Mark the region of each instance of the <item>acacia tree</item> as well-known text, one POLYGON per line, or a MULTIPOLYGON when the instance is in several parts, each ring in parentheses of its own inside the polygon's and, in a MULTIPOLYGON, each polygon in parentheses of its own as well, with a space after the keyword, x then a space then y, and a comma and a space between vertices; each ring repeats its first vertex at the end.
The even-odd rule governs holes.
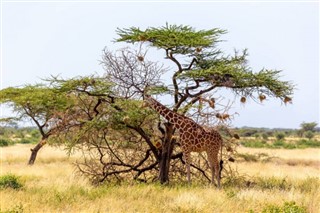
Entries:
MULTIPOLYGON (((162 81, 154 85, 158 89, 158 94, 167 94, 172 98, 171 109, 176 112, 189 116, 200 118, 200 123, 205 121, 210 124, 212 116, 201 116, 201 111, 194 108, 203 109, 205 104, 209 115, 214 114, 216 118, 223 120, 229 118, 230 114, 222 114, 219 112, 226 112, 227 105, 218 106, 214 97, 221 89, 226 89, 232 91, 236 97, 237 95, 241 102, 245 103, 248 98, 263 101, 267 98, 278 98, 285 103, 291 102, 291 98, 293 90, 293 85, 289 82, 280 80, 280 70, 263 69, 255 72, 247 65, 247 49, 240 53, 236 51, 233 55, 227 55, 223 53, 217 47, 221 35, 227 32, 217 28, 206 30, 196 30, 189 26, 167 24, 162 27, 150 27, 144 30, 134 27, 117 30, 119 37, 116 41, 134 44, 138 43, 152 48, 153 47, 163 52, 165 59, 171 61, 174 66, 169 69, 171 82, 162 81)), ((118 60, 124 60, 120 57, 111 57, 111 53, 105 52, 103 60, 103 64, 106 70, 107 76, 111 76, 113 82, 121 88, 126 88, 126 93, 133 94, 141 92, 146 85, 144 81, 138 82, 135 80, 136 67, 131 65, 140 62, 145 64, 146 58, 145 54, 138 56, 136 60, 125 60, 126 67, 118 67, 118 60)), ((162 147, 159 160, 159 179, 161 183, 165 183, 169 181, 170 162, 174 148, 177 144, 173 138, 175 130, 172 124, 166 123, 162 129, 162 147)))
MULTIPOLYGON (((146 87, 152 88, 148 91, 158 97, 163 96, 170 101, 169 107, 176 112, 194 118, 199 124, 215 128, 219 124, 230 124, 232 116, 228 112, 230 101, 221 95, 223 90, 229 90, 244 104, 248 98, 260 101, 270 98, 278 98, 285 103, 290 102, 293 89, 293 85, 289 82, 280 80, 280 71, 264 69, 254 72, 247 64, 247 50, 240 53, 236 52, 232 55, 225 55, 217 47, 221 35, 227 32, 220 29, 198 30, 188 26, 168 25, 157 28, 152 27, 142 30, 134 27, 127 29, 118 29, 119 38, 115 41, 140 44, 136 50, 127 48, 114 52, 105 49, 103 53, 102 64, 105 70, 105 77, 82 77, 66 80, 55 78, 51 79, 50 90, 55 94, 61 94, 58 99, 68 100, 68 105, 63 104, 46 111, 46 116, 40 126, 52 121, 52 126, 49 139, 52 143, 63 144, 70 148, 78 148, 83 151, 83 161, 78 163, 78 168, 95 182, 102 182, 113 177, 120 180, 129 176, 146 181, 157 178, 162 183, 167 183, 171 177, 184 177, 183 159, 179 146, 179 139, 172 124, 167 122, 151 110, 142 107, 142 94, 146 87), (162 65, 149 60, 146 48, 156 48, 172 64, 166 68, 162 65), (162 79, 163 75, 170 76, 166 79, 162 79)), ((205 171, 208 165, 205 161, 197 161, 192 165, 202 177, 208 178, 205 171)), ((9 100, 14 98, 4 95, 9 100)))
POLYGON ((70 103, 66 98, 65 94, 61 93, 57 93, 55 89, 51 88, 46 85, 42 84, 38 84, 34 85, 27 85, 23 87, 12 87, 6 88, 0 91, 0 104, 6 104, 12 108, 13 112, 17 114, 13 117, 7 118, 6 121, 15 120, 23 121, 30 120, 35 124, 39 131, 41 135, 41 139, 37 145, 31 150, 31 155, 28 164, 31 165, 35 162, 37 155, 38 151, 45 145, 47 140, 52 133, 52 125, 51 121, 57 111, 63 111, 67 108, 70 103))

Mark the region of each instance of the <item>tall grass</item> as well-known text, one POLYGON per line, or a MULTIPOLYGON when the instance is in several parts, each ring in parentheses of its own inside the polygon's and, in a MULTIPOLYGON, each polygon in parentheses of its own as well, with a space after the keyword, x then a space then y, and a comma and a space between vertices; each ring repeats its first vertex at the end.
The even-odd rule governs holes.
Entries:
MULTIPOLYGON (((62 151, 47 147, 39 155, 38 160, 34 166, 30 167, 26 165, 29 153, 30 145, 18 145, 20 146, 2 148, 1 165, 1 177, 10 174, 19 177, 24 186, 19 191, 11 188, 1 188, 1 212, 258 212, 287 212, 283 210, 294 212, 318 212, 320 200, 320 190, 319 169, 312 166, 304 166, 298 165, 290 166, 286 164, 278 164, 283 160, 319 160, 317 156, 318 150, 311 149, 299 150, 272 150, 275 156, 283 154, 287 159, 278 158, 279 162, 276 165, 274 161, 263 162, 259 161, 254 162, 244 161, 236 164, 241 174, 246 174, 245 178, 239 178, 238 181, 229 182, 223 178, 223 188, 220 190, 208 184, 201 184, 194 181, 192 185, 181 183, 171 183, 167 186, 163 186, 157 183, 125 183, 116 185, 107 183, 98 187, 93 186, 75 172, 72 163, 76 157, 66 158, 62 151), (299 159, 294 159, 295 155, 300 152, 299 159), (18 152, 21 156, 15 156, 18 152)), ((239 152, 250 151, 250 149, 240 149, 239 152)), ((271 151, 263 149, 263 152, 267 153, 271 151)))

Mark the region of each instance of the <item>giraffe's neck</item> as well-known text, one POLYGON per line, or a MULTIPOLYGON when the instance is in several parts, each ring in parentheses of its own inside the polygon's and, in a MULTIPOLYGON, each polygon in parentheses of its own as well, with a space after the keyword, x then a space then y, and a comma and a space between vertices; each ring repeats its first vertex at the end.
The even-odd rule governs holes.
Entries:
POLYGON ((150 96, 146 96, 145 99, 145 100, 149 106, 157 112, 167 120, 174 125, 174 127, 180 130, 184 130, 184 125, 181 125, 186 122, 193 123, 196 125, 196 123, 190 119, 171 110, 154 99, 150 96))

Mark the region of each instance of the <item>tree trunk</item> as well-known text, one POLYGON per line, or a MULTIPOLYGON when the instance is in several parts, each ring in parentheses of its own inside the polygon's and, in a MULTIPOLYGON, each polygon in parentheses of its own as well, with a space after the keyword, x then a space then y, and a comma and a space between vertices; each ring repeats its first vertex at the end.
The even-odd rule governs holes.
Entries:
POLYGON ((44 139, 43 139, 32 149, 31 150, 31 155, 29 160, 28 165, 33 165, 36 159, 38 151, 46 144, 46 140, 44 139))
POLYGON ((170 124, 166 123, 165 128, 166 126, 166 133, 162 146, 162 151, 160 160, 159 165, 159 180, 161 184, 165 184, 169 182, 169 178, 170 162, 173 149, 172 137, 173 133, 173 128, 172 124, 170 124))

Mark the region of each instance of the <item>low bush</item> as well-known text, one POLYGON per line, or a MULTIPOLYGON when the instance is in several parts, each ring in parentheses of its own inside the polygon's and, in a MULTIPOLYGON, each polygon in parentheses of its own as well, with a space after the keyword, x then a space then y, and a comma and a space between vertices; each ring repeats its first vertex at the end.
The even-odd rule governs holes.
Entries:
POLYGON ((0 138, 0 147, 3 147, 8 146, 14 144, 8 139, 0 138))
POLYGON ((305 213, 307 212, 306 207, 297 205, 294 201, 290 202, 285 202, 282 206, 276 205, 269 205, 265 207, 262 211, 262 213, 305 213))
POLYGON ((303 139, 296 142, 296 143, 299 149, 300 148, 319 148, 320 146, 320 141, 316 140, 307 140, 303 139))
POLYGON ((257 148, 264 148, 268 146, 266 142, 265 141, 257 140, 247 140, 245 141, 241 141, 241 145, 246 146, 244 147, 257 148))
POLYGON ((29 139, 23 138, 19 141, 19 143, 24 144, 29 144, 33 143, 33 141, 29 139))
POLYGON ((272 143, 274 144, 271 144, 275 147, 284 147, 285 143, 283 140, 278 140, 272 143))
POLYGON ((5 174, 7 175, 0 176, 0 189, 7 188, 18 189, 24 186, 23 185, 21 182, 19 177, 15 175, 11 174, 5 174))
POLYGON ((247 139, 249 140, 244 140, 239 143, 245 147, 254 148, 283 148, 287 149, 306 148, 319 148, 320 146, 320 141, 316 140, 310 140, 302 139, 298 141, 292 142, 287 142, 284 140, 277 140, 271 143, 268 143, 264 140, 253 140, 247 139))

